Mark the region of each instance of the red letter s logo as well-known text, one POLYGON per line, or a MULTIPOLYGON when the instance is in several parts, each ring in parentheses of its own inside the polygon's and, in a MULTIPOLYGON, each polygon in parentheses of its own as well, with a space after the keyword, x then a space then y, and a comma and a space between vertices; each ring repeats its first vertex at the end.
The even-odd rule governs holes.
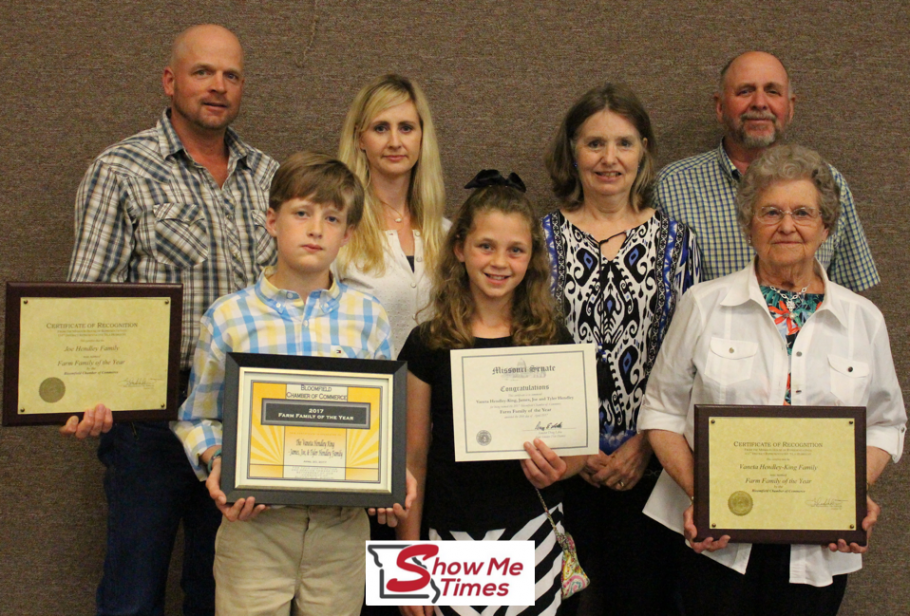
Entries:
POLYGON ((399 569, 416 574, 420 577, 415 580, 401 581, 396 578, 390 579, 387 584, 387 589, 392 592, 403 593, 415 591, 424 587, 430 582, 431 577, 427 569, 416 564, 407 561, 416 556, 423 556, 424 560, 432 557, 438 554, 438 546, 430 544, 421 545, 419 544, 404 548, 399 554, 396 563, 399 569))

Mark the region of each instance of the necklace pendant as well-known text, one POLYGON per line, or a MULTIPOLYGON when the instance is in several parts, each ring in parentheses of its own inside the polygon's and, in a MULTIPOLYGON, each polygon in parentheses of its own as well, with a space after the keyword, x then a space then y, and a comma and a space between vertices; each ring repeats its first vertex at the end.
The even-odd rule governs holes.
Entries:
POLYGON ((794 302, 793 299, 787 299, 786 302, 787 307, 789 312, 791 313, 795 312, 796 307, 794 302))
POLYGON ((396 223, 400 223, 402 222, 402 218, 400 217, 394 219, 396 223))

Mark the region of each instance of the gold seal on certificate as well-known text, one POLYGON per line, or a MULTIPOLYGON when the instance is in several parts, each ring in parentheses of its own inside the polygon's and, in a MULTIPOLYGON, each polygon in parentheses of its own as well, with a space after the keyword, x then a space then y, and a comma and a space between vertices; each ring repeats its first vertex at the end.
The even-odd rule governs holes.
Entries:
POLYGON ((747 515, 752 510, 753 502, 751 497, 747 492, 741 491, 737 491, 732 494, 728 500, 728 504, 730 511, 736 515, 741 516, 747 515))
POLYGON ((230 502, 249 495, 266 504, 386 507, 404 502, 406 434, 406 366, 403 362, 235 353, 230 353, 226 361, 223 424, 224 428, 222 478, 222 487, 230 502))
POLYGON ((4 403, 3 425, 27 425, 56 423, 102 402, 114 411, 114 421, 168 419, 176 418, 182 286, 177 285, 58 283, 8 283, 7 304, 4 403))
POLYGON ((865 409, 849 407, 817 407, 769 406, 747 407, 698 405, 696 409, 695 456, 695 517, 700 537, 730 535, 732 542, 773 543, 832 543, 840 539, 864 545, 866 536, 860 525, 865 513, 865 409))
POLYGON ((591 455, 599 450, 597 414, 596 358, 593 344, 455 350, 451 352, 455 446, 456 461, 524 459, 528 456, 522 445, 538 437, 560 455, 591 455))

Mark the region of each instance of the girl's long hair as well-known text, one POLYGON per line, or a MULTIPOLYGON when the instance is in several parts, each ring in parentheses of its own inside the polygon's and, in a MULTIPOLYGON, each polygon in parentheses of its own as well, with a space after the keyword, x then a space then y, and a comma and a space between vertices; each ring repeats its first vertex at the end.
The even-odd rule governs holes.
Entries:
POLYGON ((530 203, 523 193, 511 187, 495 185, 475 190, 460 208, 443 246, 431 301, 434 318, 425 324, 423 331, 426 344, 433 349, 453 349, 474 347, 471 325, 475 312, 475 304, 465 266, 456 256, 454 247, 463 245, 479 214, 496 211, 506 214, 518 214, 528 223, 532 241, 530 262, 524 278, 515 289, 512 304, 512 336, 514 346, 549 344, 557 341, 559 317, 549 287, 549 268, 543 231, 530 203))
POLYGON ((431 271, 436 266, 444 237, 442 223, 445 206, 445 190, 439 151, 433 121, 425 95, 416 82, 400 75, 388 74, 375 79, 357 94, 348 112, 342 129, 338 158, 348 166, 362 182, 366 191, 364 214, 351 240, 338 254, 338 267, 342 275, 351 264, 364 272, 381 275, 385 272, 384 250, 387 242, 382 230, 382 207, 371 185, 369 164, 366 155, 359 147, 360 136, 381 111, 411 100, 414 104, 420 119, 422 134, 420 157, 412 170, 408 196, 408 206, 415 226, 422 234, 425 264, 431 271))

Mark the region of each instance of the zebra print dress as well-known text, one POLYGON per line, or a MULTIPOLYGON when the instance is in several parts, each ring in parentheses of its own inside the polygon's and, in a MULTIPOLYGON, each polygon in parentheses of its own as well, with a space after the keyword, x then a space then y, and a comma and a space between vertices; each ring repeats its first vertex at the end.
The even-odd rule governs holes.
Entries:
MULTIPOLYGON (((491 530, 481 533, 472 533, 456 531, 438 531, 431 528, 429 532, 429 540, 484 541, 535 541, 535 604, 531 606, 487 606, 483 607, 455 606, 436 606, 435 614, 446 616, 510 616, 520 614, 524 616, 551 616, 556 614, 561 603, 562 551, 556 539, 556 535, 541 507, 541 514, 520 527, 491 530)), ((550 509, 550 513, 560 532, 564 532, 562 524, 563 513, 561 504, 550 509)))

